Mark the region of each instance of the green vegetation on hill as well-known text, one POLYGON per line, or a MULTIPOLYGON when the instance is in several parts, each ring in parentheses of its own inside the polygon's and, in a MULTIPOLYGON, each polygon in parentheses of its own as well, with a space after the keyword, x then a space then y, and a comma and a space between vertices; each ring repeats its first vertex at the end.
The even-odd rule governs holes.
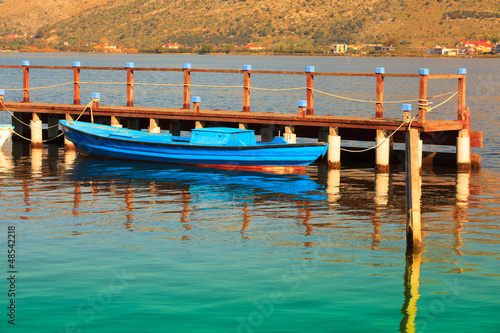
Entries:
POLYGON ((451 45, 462 39, 473 39, 485 36, 500 37, 500 3, 496 0, 439 0, 435 1, 411 0, 195 0, 54 0, 57 4, 52 15, 42 15, 52 8, 40 0, 24 0, 30 6, 28 11, 21 3, 14 6, 14 0, 4 0, 0 5, 0 35, 29 33, 37 36, 32 42, 40 46, 53 46, 66 44, 68 48, 85 45, 105 44, 154 50, 164 44, 171 42, 190 47, 206 44, 231 47, 252 43, 277 48, 302 47, 312 49, 326 49, 331 43, 383 43, 401 46, 426 47, 438 44, 451 45))

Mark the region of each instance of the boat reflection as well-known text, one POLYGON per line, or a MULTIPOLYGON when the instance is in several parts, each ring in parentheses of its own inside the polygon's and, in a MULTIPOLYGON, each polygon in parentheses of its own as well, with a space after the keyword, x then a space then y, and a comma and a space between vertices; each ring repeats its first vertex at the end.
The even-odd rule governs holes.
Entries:
MULTIPOLYGON (((160 164, 74 157, 71 153, 66 152, 64 156, 65 173, 63 177, 75 182, 75 200, 73 214, 78 214, 78 209, 81 199, 80 187, 84 184, 89 187, 92 195, 98 198, 99 191, 106 187, 105 192, 120 193, 125 202, 125 227, 130 231, 137 230, 138 226, 134 226, 134 220, 137 216, 134 206, 134 191, 147 188, 147 200, 154 204, 160 204, 165 195, 173 196, 168 202, 179 202, 180 212, 180 221, 185 231, 192 230, 190 222, 192 216, 212 207, 213 202, 221 201, 232 205, 235 210, 241 212, 242 224, 240 231, 242 238, 246 239, 252 216, 250 207, 254 205, 255 198, 297 202, 299 219, 305 227, 305 235, 312 234, 312 227, 309 223, 313 210, 308 207, 310 202, 326 201, 327 197, 324 187, 306 175, 286 174, 274 174, 246 171, 222 170, 160 164)), ((186 241, 190 236, 183 236, 186 241)))

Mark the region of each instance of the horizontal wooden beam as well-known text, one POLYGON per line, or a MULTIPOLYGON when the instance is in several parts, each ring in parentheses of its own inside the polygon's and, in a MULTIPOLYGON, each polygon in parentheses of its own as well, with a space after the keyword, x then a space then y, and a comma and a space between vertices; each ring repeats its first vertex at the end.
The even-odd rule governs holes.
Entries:
MULTIPOLYGON (((198 113, 194 113, 191 109, 142 107, 110 106, 101 105, 93 110, 94 116, 110 116, 192 121, 220 122, 235 123, 262 124, 271 124, 287 126, 297 126, 313 128, 324 127, 333 127, 341 129, 340 134, 343 139, 365 141, 371 141, 375 139, 374 130, 381 129, 394 132, 401 124, 401 120, 392 118, 354 117, 323 115, 309 115, 302 117, 296 114, 210 110, 202 110, 198 113)), ((412 123, 412 127, 420 131, 425 144, 449 145, 454 147, 458 131, 463 129, 463 123, 457 120, 449 121, 429 120, 426 124, 412 123)), ((80 115, 84 109, 85 105, 42 103, 5 102, 6 107, 12 112, 19 112, 47 114, 61 114, 80 115)), ((482 132, 471 132, 471 147, 482 147, 482 132)), ((408 129, 408 124, 404 124, 394 136, 394 142, 404 142, 404 132, 408 129)), ((88 110, 83 114, 88 115, 88 110)))

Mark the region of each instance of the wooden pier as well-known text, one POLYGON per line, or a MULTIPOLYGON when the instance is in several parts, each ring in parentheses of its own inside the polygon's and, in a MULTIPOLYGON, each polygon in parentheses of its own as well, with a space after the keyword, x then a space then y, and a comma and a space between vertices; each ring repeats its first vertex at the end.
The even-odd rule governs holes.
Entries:
MULTIPOLYGON (((71 66, 33 66, 24 61, 21 66, 10 66, 0 65, 0 76, 2 69, 19 69, 22 82, 23 100, 16 102, 3 100, 5 92, 13 89, 0 90, 1 111, 11 111, 17 137, 23 137, 32 141, 32 147, 37 148, 61 135, 57 125, 59 119, 95 120, 102 123, 138 129, 147 128, 151 131, 169 130, 176 136, 181 131, 212 124, 255 129, 257 134, 261 134, 263 140, 271 140, 273 136, 282 134, 288 142, 296 141, 296 137, 313 138, 330 143, 328 159, 330 168, 340 168, 342 157, 357 155, 355 149, 344 149, 340 147, 341 140, 373 141, 375 154, 375 170, 379 173, 387 173, 397 153, 392 151, 392 143, 405 143, 405 132, 411 128, 418 131, 421 146, 427 144, 457 147, 452 162, 461 172, 480 167, 480 155, 471 153, 471 147, 482 147, 482 132, 470 131, 471 112, 466 106, 466 69, 458 69, 458 74, 430 74, 427 69, 420 69, 419 74, 403 74, 385 73, 385 69, 380 67, 373 73, 351 73, 315 72, 313 66, 307 66, 304 71, 274 71, 252 70, 250 65, 245 65, 242 70, 204 69, 193 69, 190 64, 185 64, 180 68, 139 68, 128 62, 125 67, 97 67, 83 66, 77 61, 71 66), (372 101, 362 101, 374 104, 373 117, 355 117, 351 116, 315 114, 314 96, 317 91, 314 87, 315 78, 325 76, 348 77, 371 77, 377 82, 372 101), (304 100, 297 101, 298 112, 294 114, 251 111, 251 90, 260 88, 251 86, 251 78, 255 75, 304 75, 304 100), (198 96, 191 96, 191 73, 216 73, 228 75, 238 75, 242 77, 243 104, 241 110, 209 110, 203 108, 203 102, 198 96), (179 108, 143 107, 134 105, 134 86, 146 83, 134 83, 134 71, 170 72, 174 75, 182 75, 183 100, 179 102, 179 108), (93 95, 93 102, 88 105, 81 105, 81 85, 89 83, 81 81, 81 71, 117 71, 126 72, 126 82, 122 82, 127 97, 125 106, 99 104, 99 94, 93 95), (73 104, 41 103, 30 99, 30 93, 34 88, 30 87, 30 69, 55 70, 73 71, 73 81, 64 84, 73 86, 73 104), (418 102, 418 115, 403 121, 403 109, 400 118, 384 117, 384 104, 392 101, 384 101, 384 82, 385 78, 412 78, 419 81, 419 90, 415 92, 415 98, 418 102), (428 119, 427 114, 431 109, 427 88, 429 80, 457 80, 457 90, 448 94, 450 100, 456 96, 458 101, 456 118, 447 120, 428 119), (48 128, 42 137, 42 122, 48 123, 48 128)), ((433 152, 421 152, 420 155, 424 166, 446 161, 445 154, 433 152)))

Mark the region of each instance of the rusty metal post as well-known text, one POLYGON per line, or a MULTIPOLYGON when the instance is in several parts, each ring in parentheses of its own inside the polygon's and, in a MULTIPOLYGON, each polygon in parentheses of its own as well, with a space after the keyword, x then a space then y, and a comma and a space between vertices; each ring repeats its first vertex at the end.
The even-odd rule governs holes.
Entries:
POLYGON ((250 111, 250 77, 251 65, 244 65, 243 68, 243 72, 244 78, 243 76, 244 81, 243 86, 243 111, 248 112, 250 111))
POLYGON ((385 68, 383 67, 377 67, 376 70, 376 118, 383 118, 383 109, 384 89, 384 79, 383 75, 385 72, 385 68))
POLYGON ((30 62, 28 61, 22 61, 23 71, 23 102, 30 102, 29 83, 29 68, 30 62))
POLYGON ((191 101, 193 104, 193 112, 195 113, 199 113, 200 108, 199 108, 201 100, 201 97, 197 96, 193 96, 191 99, 191 101))
POLYGON ((73 62, 73 74, 74 80, 73 87, 74 93, 73 104, 77 105, 81 104, 80 97, 80 72, 81 62, 77 61, 73 62))
POLYGON ((466 76, 467 72, 466 68, 459 68, 458 70, 458 74, 463 76, 462 77, 458 79, 458 112, 457 119, 463 121, 464 119, 466 104, 466 76))
POLYGON ((427 93, 428 81, 429 69, 424 68, 420 68, 419 72, 420 76, 419 95, 419 107, 418 122, 420 123, 424 123, 426 122, 427 102, 427 93))
POLYGON ((307 100, 300 100, 297 102, 299 117, 304 118, 306 113, 307 100))
POLYGON ((315 70, 314 66, 306 66, 306 84, 307 88, 306 95, 307 107, 306 114, 309 115, 313 115, 314 113, 314 76, 313 74, 315 70))
POLYGON ((183 108, 186 109, 190 109, 190 74, 191 64, 189 63, 185 63, 183 64, 184 82, 184 87, 183 104, 183 108))
POLYGON ((126 62, 127 80, 127 106, 131 106, 130 107, 134 105, 134 71, 133 73, 134 63, 132 62, 128 62, 127 64, 126 62))

